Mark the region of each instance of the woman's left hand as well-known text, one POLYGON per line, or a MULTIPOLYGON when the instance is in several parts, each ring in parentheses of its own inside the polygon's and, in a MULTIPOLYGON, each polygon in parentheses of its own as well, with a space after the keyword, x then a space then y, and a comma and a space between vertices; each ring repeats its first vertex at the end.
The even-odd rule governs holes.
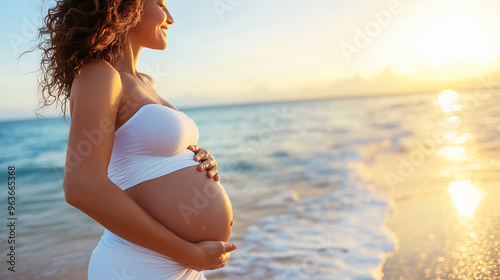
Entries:
POLYGON ((187 148, 195 153, 195 155, 194 160, 202 162, 198 165, 198 170, 200 171, 207 170, 208 176, 210 178, 214 178, 215 182, 220 180, 220 175, 218 174, 218 170, 217 163, 214 158, 207 150, 200 147, 196 145, 191 145, 187 148))

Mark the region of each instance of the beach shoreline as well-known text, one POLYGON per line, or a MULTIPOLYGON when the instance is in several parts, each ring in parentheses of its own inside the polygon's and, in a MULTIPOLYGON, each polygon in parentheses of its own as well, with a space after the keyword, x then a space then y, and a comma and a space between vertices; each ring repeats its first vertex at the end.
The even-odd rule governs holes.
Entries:
POLYGON ((500 178, 496 173, 483 170, 463 171, 462 176, 456 176, 454 172, 445 172, 429 160, 428 165, 415 169, 413 174, 404 178, 403 182, 390 186, 386 177, 387 172, 396 171, 401 161, 401 157, 389 157, 385 155, 374 161, 370 170, 373 184, 378 186, 393 199, 393 211, 384 225, 397 236, 398 242, 397 250, 386 261, 383 267, 383 280, 462 279, 478 279, 493 280, 500 279, 500 230, 497 225, 500 220, 500 189, 498 185, 500 178))
POLYGON ((483 192, 483 199, 473 215, 466 217, 457 217, 453 202, 447 189, 412 197, 403 198, 397 201, 395 213, 389 219, 387 227, 399 237, 399 250, 386 261, 383 270, 385 280, 456 279, 500 279, 500 232, 496 221, 500 221, 500 214, 498 205, 500 205, 500 192, 495 184, 491 182, 475 182, 475 186, 483 192))

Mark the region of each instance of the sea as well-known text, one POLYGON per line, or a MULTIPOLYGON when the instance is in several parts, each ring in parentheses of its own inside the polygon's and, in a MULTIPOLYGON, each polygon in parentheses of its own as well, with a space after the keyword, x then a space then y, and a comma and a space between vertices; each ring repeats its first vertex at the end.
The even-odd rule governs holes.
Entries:
MULTIPOLYGON (((221 181, 233 205, 234 217, 232 241, 238 246, 223 269, 205 272, 207 279, 352 279, 382 279, 384 262, 399 250, 399 237, 387 227, 387 221, 392 214, 397 197, 415 195, 422 190, 406 187, 403 181, 420 168, 422 160, 428 166, 441 162, 451 153, 456 158, 468 154, 459 148, 445 149, 455 140, 453 147, 472 147, 484 151, 482 168, 486 171, 500 170, 500 128, 498 121, 500 101, 498 92, 486 92, 444 90, 430 93, 337 98, 179 109, 196 121, 200 134, 199 146, 208 150, 217 160, 221 181), (427 152, 441 156, 429 157, 427 152)), ((50 118, 45 120, 32 119, 0 122, 0 167, 1 171, 0 206, 0 279, 86 279, 86 268, 91 252, 99 240, 104 228, 79 210, 66 203, 62 186, 66 148, 70 119, 50 118)))

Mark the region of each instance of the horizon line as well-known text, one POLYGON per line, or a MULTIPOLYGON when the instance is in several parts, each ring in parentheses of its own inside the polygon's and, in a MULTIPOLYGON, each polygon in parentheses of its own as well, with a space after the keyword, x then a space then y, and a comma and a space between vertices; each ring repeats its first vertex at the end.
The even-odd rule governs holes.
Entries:
MULTIPOLYGON (((285 103, 306 102, 319 101, 341 99, 366 98, 373 97, 380 97, 395 96, 408 95, 427 94, 436 93, 440 90, 434 91, 425 91, 411 92, 389 93, 360 94, 343 95, 333 96, 325 96, 308 98, 290 99, 263 100, 254 102, 226 103, 218 103, 209 105, 191 106, 181 106, 177 108, 180 110, 194 110, 199 109, 220 108, 242 106, 251 106, 267 104, 285 103)), ((56 119, 65 120, 61 114, 57 116, 45 117, 43 119, 39 119, 35 116, 29 117, 25 117, 13 119, 0 119, 0 123, 9 122, 24 121, 39 120, 43 121, 56 119)), ((458 91, 467 92, 475 89, 465 89, 463 90, 455 90, 458 91)), ((500 89, 500 87, 493 87, 493 89, 500 89)))

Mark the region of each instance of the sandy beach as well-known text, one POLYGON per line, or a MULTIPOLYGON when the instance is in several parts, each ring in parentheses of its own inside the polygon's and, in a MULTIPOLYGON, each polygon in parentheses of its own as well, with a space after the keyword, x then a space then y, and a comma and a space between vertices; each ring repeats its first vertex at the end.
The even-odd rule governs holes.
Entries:
POLYGON ((402 199, 397 202, 397 213, 390 219, 389 226, 398 236, 400 244, 399 250, 395 256, 389 259, 384 267, 384 279, 410 280, 427 279, 500 279, 500 231, 498 225, 500 218, 500 194, 498 185, 493 182, 476 182, 474 186, 484 194, 480 203, 474 211, 474 216, 457 217, 457 211, 470 211, 456 209, 455 203, 447 190, 437 191, 433 194, 428 194, 417 197, 402 199))
MULTIPOLYGON (((459 181, 436 183, 429 190, 418 195, 396 197, 396 206, 395 211, 389 219, 388 227, 397 234, 399 241, 399 249, 395 255, 387 260, 383 270, 385 280, 452 279, 500 279, 500 229, 498 225, 500 218, 500 189, 498 184, 499 180, 483 180, 479 179, 469 181, 459 181)), ((412 186, 418 188, 417 184, 412 186)))
POLYGON ((394 255, 387 260, 383 269, 385 280, 456 279, 500 279, 500 230, 498 226, 500 219, 500 156, 498 150, 498 142, 491 141, 499 132, 493 116, 494 106, 485 102, 473 110, 460 110, 459 102, 452 100, 455 110, 423 119, 421 128, 413 137, 404 139, 400 147, 391 153, 377 154, 367 168, 367 173, 373 184, 384 190, 392 198, 393 212, 387 220, 387 227, 396 234, 398 239, 398 248, 394 255), (457 119, 462 118, 459 123, 449 122, 457 119), (488 111, 491 117, 485 117, 488 111))

